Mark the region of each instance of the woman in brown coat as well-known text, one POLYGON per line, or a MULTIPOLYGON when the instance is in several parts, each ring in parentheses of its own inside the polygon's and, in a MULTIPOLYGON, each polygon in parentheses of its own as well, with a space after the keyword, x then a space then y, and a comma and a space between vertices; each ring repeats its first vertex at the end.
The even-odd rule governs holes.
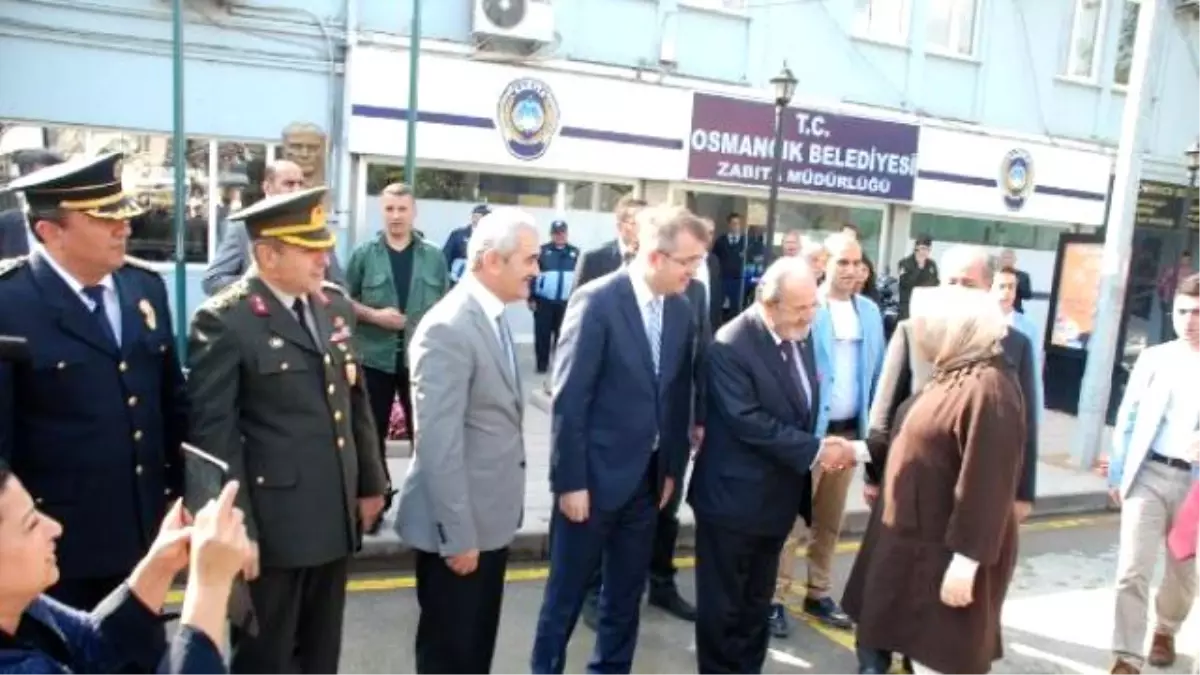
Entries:
POLYGON ((959 287, 919 288, 912 300, 912 327, 918 353, 934 365, 935 375, 909 403, 888 452, 882 489, 844 594, 843 607, 856 622, 858 643, 907 655, 920 666, 943 673, 985 673, 1001 654, 1001 609, 1016 561, 1017 525, 1012 518, 1014 495, 1021 468, 1026 432, 1022 392, 998 345, 1007 328, 995 304, 981 292, 959 287))

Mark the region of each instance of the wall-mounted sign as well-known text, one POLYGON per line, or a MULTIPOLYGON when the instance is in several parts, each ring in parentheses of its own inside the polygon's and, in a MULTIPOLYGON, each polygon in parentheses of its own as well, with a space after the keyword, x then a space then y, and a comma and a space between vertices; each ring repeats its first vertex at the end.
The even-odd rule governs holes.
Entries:
POLYGON ((1020 210, 1024 205, 1027 198, 1034 188, 1034 175, 1033 156, 1025 150, 1017 148, 1007 153, 1001 163, 1001 167, 999 185, 1003 193, 1003 200, 1007 208, 1014 211, 1020 210))
MULTIPOLYGON (((901 201, 911 201, 917 170, 917 156, 920 128, 916 125, 788 107, 784 112, 781 188, 901 201)), ((768 103, 696 93, 694 97, 691 131, 689 138, 688 179, 695 180, 763 186, 770 184, 774 153, 774 106, 768 103)))
POLYGON ((1102 267, 1103 243, 1090 241, 1070 241, 1060 246, 1061 257, 1058 268, 1058 277, 1055 281, 1055 302, 1051 308, 1053 321, 1049 340, 1051 345, 1072 350, 1086 351, 1093 330, 1098 303, 1102 267))
POLYGON ((511 82, 504 90, 497 105, 497 124, 506 147, 513 156, 520 160, 529 161, 543 157, 559 128, 560 112, 556 98, 547 84, 534 78, 521 78, 511 82))
POLYGON ((1178 227, 1180 213, 1190 193, 1191 197, 1190 211, 1188 221, 1190 227, 1195 228, 1200 222, 1200 202, 1197 198, 1197 191, 1187 186, 1158 181, 1140 181, 1135 219, 1135 226, 1173 229, 1178 227))

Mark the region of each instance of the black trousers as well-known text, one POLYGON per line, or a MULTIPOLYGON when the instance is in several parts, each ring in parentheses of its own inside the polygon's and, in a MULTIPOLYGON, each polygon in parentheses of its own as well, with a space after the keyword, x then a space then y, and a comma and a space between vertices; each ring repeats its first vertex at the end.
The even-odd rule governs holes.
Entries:
POLYGON ((234 632, 231 673, 334 673, 338 671, 342 636, 349 558, 344 558, 321 566, 289 569, 265 568, 249 586, 259 625, 259 634, 254 637, 240 631, 234 632))
POLYGON ((535 349, 537 372, 545 372, 548 368, 552 347, 556 343, 563 318, 565 314, 566 302, 560 302, 536 299, 534 312, 535 326, 535 349))
POLYGON ((706 520, 698 520, 696 530, 696 583, 697 611, 696 636, 698 671, 702 673, 760 673, 765 659, 769 640, 768 618, 781 551, 787 537, 753 535, 706 520))
POLYGON ((460 576, 451 570, 440 554, 417 551, 416 570, 416 589, 420 609, 415 646, 415 664, 417 673, 490 673, 502 607, 508 548, 480 552, 477 570, 469 575, 460 576))
MULTIPOLYGON (((657 589, 661 591, 674 591, 677 570, 673 562, 680 525, 678 518, 678 511, 681 504, 684 491, 682 486, 677 485, 669 501, 657 516, 649 575, 649 585, 652 593, 657 589)), ((596 566, 586 591, 585 602, 596 604, 602 580, 601 566, 596 566)))
POLYGON ((403 353, 398 353, 395 372, 391 373, 368 367, 364 368, 370 406, 375 420, 379 438, 379 451, 386 471, 387 464, 386 446, 393 403, 398 396, 405 418, 408 432, 411 439, 414 424, 409 373, 403 353))

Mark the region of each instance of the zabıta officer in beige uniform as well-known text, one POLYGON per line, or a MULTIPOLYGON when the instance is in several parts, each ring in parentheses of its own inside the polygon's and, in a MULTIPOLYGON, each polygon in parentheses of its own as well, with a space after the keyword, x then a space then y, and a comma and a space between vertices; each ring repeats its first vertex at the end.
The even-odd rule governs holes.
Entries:
POLYGON ((336 672, 339 662, 348 562, 358 546, 361 534, 379 515, 387 485, 361 367, 351 347, 353 308, 339 288, 324 281, 328 252, 335 243, 321 209, 324 187, 270 198, 230 217, 246 222, 255 264, 247 276, 201 305, 191 325, 189 390, 194 401, 191 427, 193 442, 229 463, 231 476, 247 488, 237 495, 256 554, 245 570, 261 629, 257 636, 235 635, 232 671, 241 673, 336 672))

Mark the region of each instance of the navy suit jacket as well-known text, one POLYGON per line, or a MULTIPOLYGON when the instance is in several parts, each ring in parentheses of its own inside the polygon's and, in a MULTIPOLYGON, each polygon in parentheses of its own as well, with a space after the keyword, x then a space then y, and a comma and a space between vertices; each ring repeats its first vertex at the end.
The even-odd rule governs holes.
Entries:
POLYGON ((186 433, 188 408, 182 372, 177 358, 166 288, 158 273, 132 262, 112 273, 121 303, 122 345, 119 349, 105 335, 102 325, 47 261, 43 252, 5 262, 0 272, 0 334, 27 337, 31 358, 26 363, 0 363, 0 461, 7 462, 33 496, 39 508, 65 526, 58 544, 58 561, 64 579, 91 578, 129 574, 154 540, 170 499, 181 494, 183 470, 179 447, 186 433))
POLYGON ((660 376, 655 377, 650 347, 627 267, 578 288, 568 302, 555 356, 552 414, 550 485, 555 495, 588 489, 592 507, 613 512, 630 500, 654 459, 659 492, 666 476, 672 477, 680 490, 689 451, 689 433, 692 411, 693 354, 695 337, 690 305, 683 295, 664 297, 660 376), (656 436, 659 442, 657 453, 653 451, 656 436))
POLYGON ((705 365, 708 383, 708 411, 703 444, 696 458, 688 499, 698 519, 706 519, 749 534, 784 537, 791 530, 798 515, 811 522, 811 468, 821 445, 814 433, 820 384, 814 372, 811 338, 804 347, 812 396, 808 402, 791 379, 774 338, 763 323, 756 306, 752 306, 721 328, 707 350, 705 365))

